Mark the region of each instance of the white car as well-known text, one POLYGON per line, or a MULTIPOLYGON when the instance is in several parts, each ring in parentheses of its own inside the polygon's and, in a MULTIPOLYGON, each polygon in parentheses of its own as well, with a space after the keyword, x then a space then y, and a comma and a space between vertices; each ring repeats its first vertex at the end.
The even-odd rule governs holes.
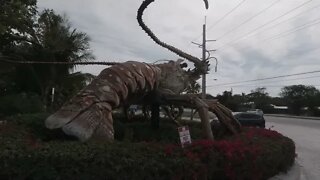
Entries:
POLYGON ((260 109, 250 109, 252 110, 248 110, 247 112, 254 113, 261 115, 264 115, 263 111, 260 109))

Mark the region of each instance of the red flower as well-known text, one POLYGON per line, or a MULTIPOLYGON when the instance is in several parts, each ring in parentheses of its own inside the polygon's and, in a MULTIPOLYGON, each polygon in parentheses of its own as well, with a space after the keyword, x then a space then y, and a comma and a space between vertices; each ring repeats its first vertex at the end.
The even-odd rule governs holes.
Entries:
POLYGON ((170 145, 166 145, 164 149, 164 150, 167 156, 168 155, 172 155, 177 146, 176 145, 168 144, 170 145))

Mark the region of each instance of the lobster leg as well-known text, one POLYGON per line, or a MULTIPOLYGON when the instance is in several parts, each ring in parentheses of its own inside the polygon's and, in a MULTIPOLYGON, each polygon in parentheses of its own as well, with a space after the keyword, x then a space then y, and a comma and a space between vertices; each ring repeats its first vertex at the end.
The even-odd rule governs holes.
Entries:
POLYGON ((205 100, 206 102, 209 106, 209 111, 213 112, 217 116, 219 121, 224 125, 226 126, 229 131, 231 131, 232 134, 236 134, 240 132, 241 131, 241 127, 240 123, 236 120, 232 114, 231 110, 230 110, 221 104, 216 100, 205 100))
POLYGON ((177 95, 167 94, 163 94, 162 96, 166 103, 166 104, 175 105, 179 106, 190 107, 198 109, 201 120, 202 127, 207 138, 213 140, 213 136, 211 128, 209 121, 208 112, 208 105, 199 98, 193 95, 188 95, 190 94, 184 95, 177 95))
POLYGON ((204 100, 200 99, 197 95, 190 94, 180 95, 164 94, 162 95, 165 100, 166 104, 168 104, 182 106, 190 108, 194 108, 198 110, 202 125, 203 131, 204 129, 205 134, 208 139, 213 139, 213 137, 211 127, 209 121, 208 111, 213 112, 217 116, 220 123, 224 125, 227 129, 227 130, 233 134, 238 134, 241 130, 241 126, 238 121, 234 118, 230 110, 221 104, 216 100, 204 100))
POLYGON ((191 99, 193 100, 195 104, 199 114, 201 121, 202 127, 204 131, 205 132, 208 139, 212 140, 214 139, 213 136, 212 130, 210 125, 208 112, 209 106, 203 101, 199 98, 195 98, 191 99))
POLYGON ((168 117, 171 120, 176 124, 179 126, 180 126, 180 124, 179 119, 180 121, 183 113, 183 106, 161 106, 161 107, 164 112, 168 117), (178 108, 178 112, 177 113, 176 108, 178 108))

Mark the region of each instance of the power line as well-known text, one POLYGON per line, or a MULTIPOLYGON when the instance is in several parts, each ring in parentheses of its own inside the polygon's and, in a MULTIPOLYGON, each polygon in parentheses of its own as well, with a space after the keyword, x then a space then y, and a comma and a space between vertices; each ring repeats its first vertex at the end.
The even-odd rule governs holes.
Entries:
POLYGON ((232 9, 218 20, 213 24, 214 25, 209 26, 207 30, 208 30, 214 27, 227 17, 233 12, 241 6, 246 0, 243 0, 239 3, 232 9))
MULTIPOLYGON (((319 78, 320 76, 311 76, 309 77, 298 78, 292 79, 285 79, 276 81, 272 81, 264 82, 265 83, 276 83, 281 82, 292 81, 299 80, 308 79, 319 78)), ((271 84, 248 84, 244 83, 246 84, 235 85, 231 87, 250 86, 267 86, 271 84)), ((222 85, 225 86, 229 86, 227 85, 222 85)))
MULTIPOLYGON (((297 85, 295 84, 285 84, 283 85, 276 85, 264 86, 262 87, 271 88, 277 88, 287 86, 297 85)), ((232 88, 237 88, 252 87, 256 87, 254 86, 247 86, 243 85, 245 86, 232 86, 232 88)), ((310 86, 319 87, 320 85, 316 85, 310 84, 306 86, 310 86)))
MULTIPOLYGON (((320 24, 320 18, 317 18, 313 20, 301 25, 288 30, 271 36, 259 41, 259 43, 273 40, 279 39, 283 37, 287 36, 298 31, 309 28, 310 27, 320 24)), ((241 49, 246 49, 250 47, 251 46, 249 46, 240 48, 241 49)), ((317 47, 316 49, 318 49, 317 47)))
POLYGON ((271 5, 270 5, 259 12, 253 16, 244 21, 240 24, 237 26, 233 28, 229 31, 225 33, 216 39, 219 40, 226 36, 226 35, 231 33, 232 32, 233 32, 245 24, 249 22, 255 18, 256 17, 260 15, 275 5, 281 1, 282 0, 277 0, 273 2, 272 1, 271 5))
POLYGON ((315 70, 317 71, 313 71, 298 73, 286 75, 274 76, 272 77, 262 78, 250 80, 242 81, 227 83, 218 84, 209 86, 206 87, 220 86, 229 85, 243 83, 248 82, 252 82, 265 80, 274 79, 286 77, 295 76, 307 74, 319 73, 320 71, 320 70, 315 70))
MULTIPOLYGON (((309 8, 289 18, 279 22, 280 23, 277 23, 269 27, 264 29, 264 30, 259 33, 261 33, 274 28, 277 26, 278 26, 286 22, 293 20, 298 16, 316 9, 320 7, 320 4, 317 4, 316 6, 309 8)), ((240 47, 240 49, 248 48, 249 47, 247 44, 247 47, 240 47)), ((254 37, 258 35, 259 34, 256 34, 254 35, 248 37, 254 37)), ((277 39, 282 37, 277 37, 279 38, 274 38, 277 39)), ((270 38, 270 40, 272 36, 268 38, 268 39, 270 38)), ((237 43, 232 43, 235 44, 239 44, 237 43)), ((298 31, 300 30, 297 30, 294 32, 298 31)), ((224 50, 220 50, 220 52, 222 51, 224 50)), ((287 33, 290 34, 292 33, 287 33)), ((234 47, 233 44, 232 46, 234 47)), ((315 23, 314 25, 316 25, 315 23)), ((265 40, 267 41, 269 40, 265 40)))
MULTIPOLYGON (((294 56, 295 57, 299 57, 304 55, 308 53, 312 53, 316 52, 320 50, 320 47, 315 47, 317 48, 310 48, 303 51, 303 53, 299 53, 299 54, 294 56)), ((292 57, 293 55, 287 55, 283 57, 283 58, 287 59, 292 57)), ((250 47, 248 46, 246 47, 239 48, 242 49, 247 49, 250 47)), ((272 59, 272 58, 273 57, 269 58, 272 59)))
POLYGON ((262 42, 269 41, 269 40, 273 40, 281 38, 298 31, 311 27, 315 25, 320 24, 320 18, 316 18, 318 19, 314 19, 314 20, 309 22, 288 30, 275 35, 268 38, 263 39, 262 42))
POLYGON ((109 62, 105 61, 91 62, 72 62, 54 61, 28 61, 21 57, 22 58, 15 58, 13 57, 0 55, 0 62, 14 64, 39 64, 56 65, 103 65, 110 66, 115 65, 120 63, 118 62, 109 62))
MULTIPOLYGON (((222 22, 222 20, 226 18, 228 16, 243 4, 246 0, 243 0, 240 2, 232 9, 218 20, 212 25, 207 28, 207 30, 208 30, 214 27, 221 22, 222 22)), ((198 36, 191 41, 194 41, 196 40, 200 37, 202 37, 202 35, 200 35, 198 36)))
POLYGON ((284 24, 282 23, 290 21, 292 20, 298 16, 299 16, 307 12, 309 12, 316 9, 320 7, 320 4, 319 4, 315 6, 305 10, 306 11, 303 11, 289 18, 279 22, 280 23, 277 23, 269 27, 264 29, 265 30, 261 32, 265 32, 267 30, 272 29, 279 25, 284 24))
MULTIPOLYGON (((295 57, 299 57, 308 53, 320 50, 320 47, 316 47, 318 48, 310 48, 304 51, 303 52, 303 53, 298 54, 300 55, 295 55, 295 57)), ((244 50, 250 48, 250 46, 248 45, 244 47, 240 47, 236 48, 239 50, 244 50)), ((286 55, 288 56, 283 56, 288 58, 291 57, 292 57, 292 55, 286 55)), ((272 58, 273 57, 269 58, 272 59, 272 58)), ((222 51, 217 51, 220 52, 222 51)))
POLYGON ((256 31, 257 31, 262 28, 285 16, 304 6, 311 2, 313 0, 308 0, 310 1, 307 1, 297 6, 290 10, 275 18, 254 29, 252 30, 240 37, 230 41, 224 44, 218 48, 216 49, 220 49, 224 47, 239 41, 245 39, 250 35, 256 31))

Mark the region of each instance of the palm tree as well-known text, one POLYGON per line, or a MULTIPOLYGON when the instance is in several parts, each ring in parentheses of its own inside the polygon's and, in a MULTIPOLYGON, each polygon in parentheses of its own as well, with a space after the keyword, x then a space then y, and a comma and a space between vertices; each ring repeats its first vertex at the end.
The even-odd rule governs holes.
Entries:
MULTIPOLYGON (((37 15, 36 21, 33 26, 33 33, 28 34, 28 41, 20 41, 14 44, 16 45, 11 50, 10 55, 14 55, 15 58, 20 60, 35 61, 60 62, 79 62, 93 60, 94 58, 90 50, 89 41, 90 40, 87 34, 72 28, 66 17, 61 16, 57 14, 52 10, 46 9, 37 15)), ((66 79, 70 80, 70 74, 72 74, 76 65, 33 64, 31 65, 20 65, 16 66, 16 73, 15 80, 19 85, 20 91, 35 92, 40 95, 45 105, 48 105, 51 89, 55 87, 57 94, 61 93, 65 93, 64 88, 68 89, 68 86, 76 86, 72 83, 78 83, 76 91, 83 87, 83 82, 76 81, 65 83, 66 79)), ((62 97, 68 98, 71 94, 64 94, 62 97)), ((82 75, 78 73, 75 75, 79 76, 82 75)), ((88 76, 85 74, 84 78, 88 76)))

